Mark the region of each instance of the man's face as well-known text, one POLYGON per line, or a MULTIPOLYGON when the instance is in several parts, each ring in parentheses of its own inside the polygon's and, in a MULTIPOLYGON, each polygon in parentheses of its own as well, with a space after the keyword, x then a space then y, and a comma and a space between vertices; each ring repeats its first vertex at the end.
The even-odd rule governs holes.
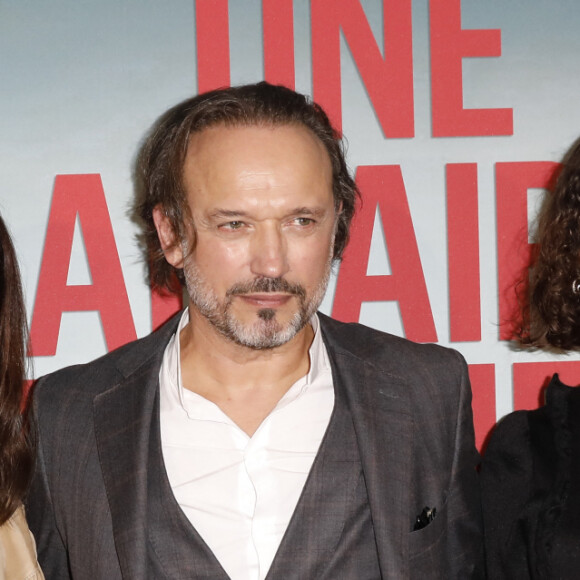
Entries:
POLYGON ((331 163, 324 146, 305 127, 295 126, 230 128, 219 126, 205 130, 191 139, 184 167, 184 185, 195 229, 196 243, 193 252, 189 252, 189 241, 184 239, 181 248, 184 271, 191 302, 191 315, 203 323, 208 323, 222 335, 238 344, 255 349, 273 348, 289 341, 305 326, 322 301, 330 274, 336 219, 333 196, 331 163))

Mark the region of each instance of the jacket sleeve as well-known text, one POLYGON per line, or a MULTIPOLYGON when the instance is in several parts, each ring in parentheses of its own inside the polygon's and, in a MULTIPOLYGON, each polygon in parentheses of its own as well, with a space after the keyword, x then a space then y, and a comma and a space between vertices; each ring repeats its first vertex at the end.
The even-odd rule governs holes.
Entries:
POLYGON ((39 562, 46 578, 52 580, 71 580, 69 569, 67 553, 63 539, 58 529, 46 471, 43 450, 43 440, 42 431, 37 420, 36 397, 33 403, 32 422, 32 427, 35 437, 36 457, 34 477, 25 503, 28 523, 36 541, 39 562))

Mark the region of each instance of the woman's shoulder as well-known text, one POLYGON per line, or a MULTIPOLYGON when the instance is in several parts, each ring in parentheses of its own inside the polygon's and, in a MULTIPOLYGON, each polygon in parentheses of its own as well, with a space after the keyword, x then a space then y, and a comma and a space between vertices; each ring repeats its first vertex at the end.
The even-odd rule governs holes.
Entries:
POLYGON ((501 463, 513 466, 517 465, 530 464, 535 455, 534 463, 538 461, 538 455, 550 460, 563 442, 560 434, 569 429, 569 422, 571 415, 569 411, 572 401, 576 399, 580 402, 580 388, 567 386, 561 381, 556 373, 551 379, 545 391, 545 403, 542 407, 532 410, 519 410, 508 414, 498 422, 491 434, 484 457, 484 464, 501 463))

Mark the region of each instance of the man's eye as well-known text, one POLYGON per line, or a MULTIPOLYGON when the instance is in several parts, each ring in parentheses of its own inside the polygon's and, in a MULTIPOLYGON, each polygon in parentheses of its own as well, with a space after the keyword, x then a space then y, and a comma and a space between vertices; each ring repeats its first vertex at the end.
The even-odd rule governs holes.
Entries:
POLYGON ((226 223, 219 227, 226 229, 235 230, 236 230, 241 228, 244 224, 243 222, 239 221, 232 221, 226 223))
POLYGON ((314 223, 314 221, 312 218, 300 217, 295 219, 295 221, 298 225, 303 227, 308 226, 314 223))

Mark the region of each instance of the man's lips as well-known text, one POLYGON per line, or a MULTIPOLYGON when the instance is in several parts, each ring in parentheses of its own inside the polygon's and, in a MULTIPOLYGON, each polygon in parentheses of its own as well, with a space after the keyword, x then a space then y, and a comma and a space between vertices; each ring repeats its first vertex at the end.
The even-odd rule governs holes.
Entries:
POLYGON ((253 293, 249 294, 238 294, 237 296, 247 302, 254 305, 266 308, 272 308, 279 307, 285 304, 295 296, 293 294, 279 293, 253 293))

